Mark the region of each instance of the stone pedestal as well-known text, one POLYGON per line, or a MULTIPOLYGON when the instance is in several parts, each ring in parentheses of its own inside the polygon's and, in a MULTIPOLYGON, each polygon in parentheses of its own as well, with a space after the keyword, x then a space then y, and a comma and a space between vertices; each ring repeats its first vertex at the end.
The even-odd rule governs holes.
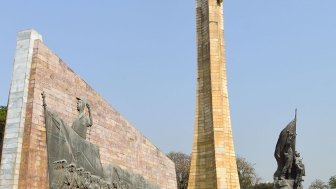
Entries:
MULTIPOLYGON (((292 179, 286 179, 282 180, 276 180, 274 183, 274 189, 293 189, 294 187, 294 180, 292 179)), ((303 189, 302 187, 298 187, 298 189, 303 189)))

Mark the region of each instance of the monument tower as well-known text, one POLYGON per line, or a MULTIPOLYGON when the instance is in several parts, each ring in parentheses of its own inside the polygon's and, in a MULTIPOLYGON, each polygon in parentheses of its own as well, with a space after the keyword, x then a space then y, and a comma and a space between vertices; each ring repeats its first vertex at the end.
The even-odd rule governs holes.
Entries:
POLYGON ((237 170, 235 153, 234 149, 230 119, 226 73, 225 62, 225 56, 223 26, 223 4, 222 0, 196 0, 197 32, 197 47, 198 55, 197 59, 198 63, 197 68, 197 91, 194 136, 194 140, 192 152, 192 159, 188 185, 189 189, 240 189, 237 170))

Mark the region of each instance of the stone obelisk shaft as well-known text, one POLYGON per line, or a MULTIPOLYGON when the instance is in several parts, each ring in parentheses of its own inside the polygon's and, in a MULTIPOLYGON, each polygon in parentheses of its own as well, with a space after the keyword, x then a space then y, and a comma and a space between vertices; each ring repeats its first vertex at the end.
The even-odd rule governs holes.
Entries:
POLYGON ((197 30, 198 69, 197 86, 197 97, 195 118, 194 139, 192 154, 192 160, 188 186, 189 189, 240 189, 239 184, 231 126, 229 108, 225 62, 224 36, 223 31, 223 9, 221 0, 196 0, 197 30))

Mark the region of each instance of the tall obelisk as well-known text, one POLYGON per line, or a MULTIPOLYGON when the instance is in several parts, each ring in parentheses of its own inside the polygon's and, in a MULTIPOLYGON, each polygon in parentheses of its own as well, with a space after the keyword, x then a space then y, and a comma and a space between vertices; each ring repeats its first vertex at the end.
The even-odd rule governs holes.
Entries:
POLYGON ((195 118, 194 139, 192 154, 192 159, 188 185, 189 189, 240 189, 237 170, 230 118, 229 107, 226 72, 225 63, 226 65, 225 57, 223 23, 223 4, 222 0, 196 0, 197 30, 197 47, 198 55, 197 59, 198 63, 197 70, 197 97, 195 118))

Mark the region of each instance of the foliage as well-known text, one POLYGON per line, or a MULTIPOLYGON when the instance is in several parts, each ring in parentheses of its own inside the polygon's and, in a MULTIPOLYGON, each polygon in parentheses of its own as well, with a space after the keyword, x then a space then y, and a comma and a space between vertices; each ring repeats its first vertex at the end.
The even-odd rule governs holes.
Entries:
MULTIPOLYGON (((4 130, 6 121, 7 107, 3 106, 0 106, 0 149, 2 149, 2 146, 4 134, 4 130)), ((1 151, 0 153, 0 162, 1 160, 1 151)))
POLYGON ((273 183, 258 183, 254 185, 253 188, 254 189, 273 189, 273 183))
POLYGON ((330 178, 328 183, 330 188, 332 189, 336 189, 336 175, 335 175, 331 177, 330 178))
POLYGON ((0 126, 4 126, 5 124, 7 111, 7 107, 3 106, 0 106, 0 126))
POLYGON ((191 162, 191 156, 180 152, 171 152, 166 155, 175 163, 175 165, 176 175, 179 189, 187 189, 188 183, 190 166, 191 162))
POLYGON ((328 185, 326 183, 319 179, 315 179, 317 180, 313 181, 309 187, 309 189, 328 189, 328 185))
POLYGON ((258 184, 259 179, 252 164, 246 160, 247 159, 241 157, 237 157, 237 164, 239 180, 241 189, 251 189, 257 182, 258 184))

